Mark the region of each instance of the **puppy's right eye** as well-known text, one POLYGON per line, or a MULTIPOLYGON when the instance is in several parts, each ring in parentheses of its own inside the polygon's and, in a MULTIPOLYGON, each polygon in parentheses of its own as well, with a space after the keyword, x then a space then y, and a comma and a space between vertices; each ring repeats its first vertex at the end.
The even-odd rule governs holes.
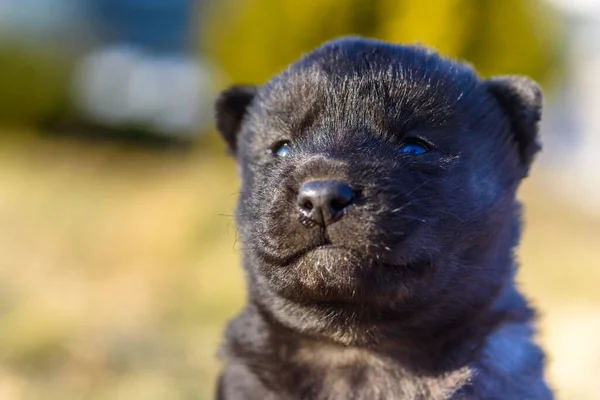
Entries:
POLYGON ((277 157, 284 157, 288 155, 291 149, 290 148, 290 142, 286 141, 282 141, 273 145, 270 150, 271 154, 277 157))
POLYGON ((430 144, 421 139, 417 138, 407 138, 403 143, 400 148, 401 152, 408 155, 415 155, 413 156, 420 155, 426 153, 430 150, 430 144))

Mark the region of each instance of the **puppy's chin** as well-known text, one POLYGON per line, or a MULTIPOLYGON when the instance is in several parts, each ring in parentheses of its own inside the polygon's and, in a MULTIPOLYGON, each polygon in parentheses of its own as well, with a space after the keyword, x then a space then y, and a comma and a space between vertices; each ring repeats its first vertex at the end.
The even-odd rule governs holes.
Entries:
POLYGON ((323 302, 339 304, 376 304, 395 303, 410 293, 412 285, 423 278, 431 271, 430 262, 416 262, 404 265, 385 262, 384 258, 360 253, 356 251, 335 245, 324 245, 307 250, 285 265, 269 266, 265 272, 277 294, 287 299, 303 303, 316 303, 323 302))

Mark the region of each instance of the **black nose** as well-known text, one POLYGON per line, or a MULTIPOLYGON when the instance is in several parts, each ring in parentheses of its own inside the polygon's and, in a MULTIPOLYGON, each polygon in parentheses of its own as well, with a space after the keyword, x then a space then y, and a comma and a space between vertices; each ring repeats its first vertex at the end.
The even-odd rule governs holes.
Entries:
POLYGON ((340 181, 328 180, 316 180, 307 182, 301 187, 298 198, 298 203, 301 213, 301 219, 304 222, 308 221, 322 225, 328 225, 339 219, 344 214, 344 210, 354 201, 354 193, 348 184, 340 181))

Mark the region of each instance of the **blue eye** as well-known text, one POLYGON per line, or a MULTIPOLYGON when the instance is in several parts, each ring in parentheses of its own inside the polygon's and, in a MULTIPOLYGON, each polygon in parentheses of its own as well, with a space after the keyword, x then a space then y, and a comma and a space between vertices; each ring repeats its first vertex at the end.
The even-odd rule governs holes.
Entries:
POLYGON ((408 141, 402 145, 401 149, 400 149, 402 153, 410 155, 420 155, 428 152, 429 151, 429 147, 424 143, 420 141, 408 141))
POLYGON ((276 144, 272 147, 271 152, 274 155, 278 157, 284 157, 288 155, 291 150, 290 147, 290 143, 286 141, 283 141, 276 144))

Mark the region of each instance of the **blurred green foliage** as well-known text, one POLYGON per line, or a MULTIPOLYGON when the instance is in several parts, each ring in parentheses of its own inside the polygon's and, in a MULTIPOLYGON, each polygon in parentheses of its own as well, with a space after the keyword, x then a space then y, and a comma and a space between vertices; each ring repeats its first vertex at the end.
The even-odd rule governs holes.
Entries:
POLYGON ((419 42, 433 47, 445 54, 472 62, 482 75, 513 73, 525 74, 543 82, 556 70, 559 58, 557 42, 559 26, 558 21, 545 4, 537 0, 433 0, 421 1, 399 0, 260 0, 248 1, 226 0, 217 3, 208 18, 207 46, 233 82, 262 83, 301 55, 329 39, 342 35, 357 34, 393 42, 408 43, 419 42))
POLYGON ((0 123, 7 125, 38 124, 57 111, 59 107, 63 106, 68 87, 67 82, 67 70, 59 60, 58 56, 50 51, 39 48, 16 45, 2 45, 0 49, 0 123))

